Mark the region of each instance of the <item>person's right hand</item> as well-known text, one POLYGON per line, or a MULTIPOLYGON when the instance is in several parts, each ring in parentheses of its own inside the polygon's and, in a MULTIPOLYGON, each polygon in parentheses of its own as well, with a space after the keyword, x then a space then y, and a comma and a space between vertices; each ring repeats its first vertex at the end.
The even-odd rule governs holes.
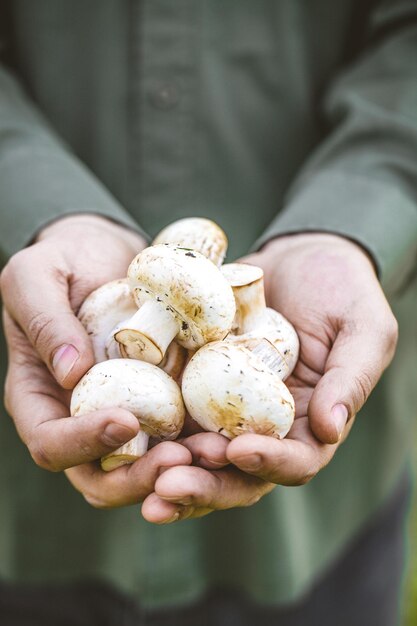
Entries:
POLYGON ((14 255, 1 273, 1 290, 4 307, 4 325, 9 355, 9 364, 5 390, 5 406, 14 420, 18 432, 38 465, 53 472, 69 468, 68 477, 89 502, 97 506, 117 506, 142 501, 153 489, 154 482, 163 469, 175 465, 189 465, 192 461, 191 452, 178 443, 168 442, 158 445, 133 465, 107 474, 101 471, 95 463, 90 463, 130 440, 138 432, 138 421, 130 412, 117 408, 103 410, 76 418, 68 418, 70 391, 82 376, 94 363, 92 345, 86 332, 76 317, 76 313, 87 294, 106 282, 124 276, 131 259, 147 245, 140 236, 104 218, 91 215, 65 217, 45 228, 38 237, 36 243, 14 255))

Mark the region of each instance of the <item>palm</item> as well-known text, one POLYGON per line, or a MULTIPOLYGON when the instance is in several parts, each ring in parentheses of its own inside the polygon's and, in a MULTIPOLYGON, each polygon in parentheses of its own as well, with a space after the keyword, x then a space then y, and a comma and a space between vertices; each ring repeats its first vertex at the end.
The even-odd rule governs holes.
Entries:
MULTIPOLYGON (((64 389, 57 383, 22 331, 6 311, 4 311, 4 324, 9 344, 14 349, 10 351, 9 375, 6 384, 6 396, 8 404, 25 406, 24 415, 34 406, 42 406, 42 419, 45 421, 52 418, 65 417, 68 413, 68 409, 71 392, 64 389), (11 377, 13 378, 13 388, 9 385, 11 377)), ((19 431, 20 422, 16 423, 19 431)))
POLYGON ((300 341, 300 349, 299 358, 296 366, 290 377, 285 382, 294 397, 296 409, 296 419, 307 417, 308 405, 314 390, 325 371, 326 364, 331 348, 331 342, 318 334, 313 334, 308 330, 303 328, 301 324, 297 324, 297 320, 292 320, 297 331, 300 341))

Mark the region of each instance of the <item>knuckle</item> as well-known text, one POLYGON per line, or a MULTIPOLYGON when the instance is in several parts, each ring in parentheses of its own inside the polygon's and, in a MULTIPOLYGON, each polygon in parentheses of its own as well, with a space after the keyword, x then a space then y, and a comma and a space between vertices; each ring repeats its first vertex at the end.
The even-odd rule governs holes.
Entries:
POLYGON ((98 496, 94 494, 90 493, 82 493, 83 496, 87 503, 91 506, 96 509, 105 509, 114 508, 116 505, 110 503, 98 496))
POLYGON ((5 292, 8 279, 8 271, 9 273, 8 267, 8 263, 2 270, 0 274, 0 293, 2 293, 4 299, 4 292, 5 292))
POLYGON ((178 442, 165 440, 166 441, 159 441, 157 444, 158 452, 162 455, 169 455, 173 452, 175 452, 178 446, 178 442))
POLYGON ((0 291, 4 300, 6 299, 6 295, 9 287, 12 281, 11 276, 13 272, 12 265, 12 260, 10 260, 1 272, 0 277, 0 291))
POLYGON ((249 507, 254 505, 259 502, 263 494, 259 493, 257 493, 253 495, 242 505, 245 507, 249 507))
POLYGON ((155 463, 162 467, 168 467, 172 465, 173 459, 178 459, 178 451, 185 452, 185 448, 181 447, 180 449, 178 443, 173 441, 159 441, 156 446, 152 447, 150 450, 152 452, 152 456, 155 463))
POLYGON ((366 401, 370 394, 372 390, 374 385, 373 381, 371 377, 367 371, 363 370, 355 377, 355 381, 356 401, 357 406, 362 406, 366 401))
POLYGON ((177 512, 178 516, 177 521, 182 521, 188 519, 195 513, 196 509, 194 506, 185 506, 182 510, 177 512))
POLYGON ((385 335, 389 347, 393 350, 395 349, 398 340, 399 330, 398 321, 392 313, 388 319, 386 325, 386 331, 385 335))
POLYGON ((46 449, 38 442, 35 443, 29 443, 28 446, 31 456, 37 466, 48 471, 53 472, 59 472, 62 468, 58 467, 46 449))
POLYGON ((50 328, 53 324, 53 320, 50 315, 44 312, 38 312, 30 318, 27 327, 27 332, 35 348, 37 349, 41 346, 47 344, 50 340, 50 328))
POLYGON ((315 470, 310 470, 312 471, 309 471, 304 474, 293 483, 293 486, 302 486, 307 484, 315 477, 317 473, 315 470))
POLYGON ((270 468, 265 468, 263 473, 257 475, 266 480, 270 480, 276 484, 280 484, 287 474, 287 468, 288 460, 285 455, 277 455, 273 461, 270 468))
POLYGON ((10 376, 9 372, 6 377, 6 378, 4 386, 3 403, 7 413, 11 416, 12 416, 13 412, 13 408, 11 388, 12 385, 10 377, 10 376))
POLYGON ((318 473, 321 468, 313 466, 305 470, 300 474, 296 477, 286 483, 286 486, 296 487, 303 486, 309 483, 318 473))
POLYGON ((399 330, 398 329, 398 322, 390 309, 385 314, 378 319, 374 321, 373 329, 378 336, 386 351, 387 346, 390 351, 394 351, 397 343, 399 330))
POLYGON ((100 456, 97 454, 93 443, 83 438, 79 438, 77 442, 77 448, 81 454, 79 455, 83 457, 84 462, 95 460, 100 456))
POLYGON ((16 277, 18 276, 20 272, 22 267, 27 264, 28 260, 28 256, 31 256, 27 249, 23 249, 15 254, 10 258, 8 262, 3 269, 0 275, 0 289, 3 294, 7 292, 9 288, 15 288, 16 277))

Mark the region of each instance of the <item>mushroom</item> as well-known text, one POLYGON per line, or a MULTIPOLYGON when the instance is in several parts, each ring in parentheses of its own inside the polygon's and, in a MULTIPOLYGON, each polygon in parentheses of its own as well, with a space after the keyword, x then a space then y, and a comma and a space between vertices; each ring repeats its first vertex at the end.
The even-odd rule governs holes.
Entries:
POLYGON ((214 222, 205 218, 185 218, 176 221, 164 228, 154 239, 153 245, 167 243, 173 244, 193 249, 198 251, 212 261, 215 265, 220 266, 223 262, 228 246, 228 242, 225 232, 214 222))
POLYGON ((187 350, 181 346, 174 340, 168 347, 163 360, 157 366, 173 378, 176 383, 180 384, 181 379, 184 368, 189 357, 187 350))
POLYGON ((78 317, 92 340, 95 358, 96 362, 104 361, 110 358, 117 358, 121 356, 118 344, 113 337, 113 331, 118 324, 134 315, 138 308, 132 295, 126 278, 112 281, 101 286, 91 293, 84 301, 78 313, 78 317))
MULTIPOLYGON (((130 318, 137 312, 138 308, 130 289, 127 279, 121 279, 112 281, 101 286, 94 291, 85 299, 78 313, 78 317, 92 340, 96 363, 110 359, 122 357, 119 345, 114 339, 114 333, 119 324, 130 318)), ((187 351, 173 341, 159 366, 178 382, 187 358, 187 351)))
POLYGON ((140 430, 136 437, 101 459, 102 470, 109 471, 125 464, 132 463, 146 452, 150 435, 159 439, 175 439, 179 434, 184 423, 185 411, 180 389, 171 377, 159 368, 148 363, 127 359, 113 359, 95 364, 79 382, 73 390, 70 409, 72 417, 105 408, 114 407, 123 408, 133 413, 140 423, 140 430))
POLYGON ((291 323, 282 315, 273 309, 266 306, 263 278, 263 271, 260 267, 238 263, 232 263, 221 266, 221 271, 232 287, 236 302, 236 314, 233 325, 233 331, 235 335, 231 334, 226 340, 243 345, 248 342, 252 345, 263 338, 269 340, 282 355, 287 367, 282 367, 282 375, 283 381, 291 374, 298 360, 299 348, 299 342, 297 334, 291 323))
POLYGON ((131 319, 118 327, 114 334, 115 340, 121 344, 121 354, 156 364, 161 362, 170 343, 175 338, 180 345, 189 350, 195 350, 208 342, 223 339, 231 329, 236 309, 232 288, 216 266, 199 252, 169 244, 159 244, 145 249, 133 260, 128 270, 128 276, 133 294, 139 309, 131 319))
POLYGON ((182 391, 185 404, 190 415, 205 430, 218 432, 230 439, 247 432, 283 438, 288 432, 293 422, 295 413, 294 399, 277 371, 281 365, 281 355, 268 340, 261 340, 252 352, 244 346, 224 341, 209 343, 196 352, 184 370, 182 384, 182 391))

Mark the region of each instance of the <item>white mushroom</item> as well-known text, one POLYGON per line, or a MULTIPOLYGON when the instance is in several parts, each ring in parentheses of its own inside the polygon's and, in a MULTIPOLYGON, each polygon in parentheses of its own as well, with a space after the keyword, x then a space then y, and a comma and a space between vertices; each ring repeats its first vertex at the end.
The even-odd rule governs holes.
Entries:
POLYGON ((221 266, 221 271, 232 287, 236 302, 236 314, 233 326, 235 335, 229 335, 227 340, 243 345, 249 342, 253 346, 254 341, 264 338, 271 342, 284 358, 287 367, 282 369, 282 377, 284 381, 291 373, 297 363, 299 352, 299 342, 297 334, 291 323, 282 315, 273 309, 266 306, 263 278, 263 270, 259 267, 246 264, 232 263, 221 266))
POLYGON ((121 279, 112 281, 101 286, 91 293, 84 301, 78 313, 78 317, 92 340, 95 358, 96 362, 104 361, 110 358, 117 358, 121 356, 119 347, 113 336, 113 331, 118 324, 134 315, 137 311, 138 307, 132 295, 127 279, 121 279))
POLYGON ((225 232, 214 222, 205 218, 183 218, 172 223, 162 230, 155 238, 152 245, 167 243, 196 250, 205 256, 218 266, 222 264, 225 257, 228 245, 228 241, 225 232))
MULTIPOLYGON (((138 308, 130 289, 128 279, 118 279, 102 285, 90 294, 83 303, 78 313, 78 317, 85 328, 92 341, 96 363, 109 359, 121 357, 120 345, 114 340, 114 334, 119 325, 130 318, 137 312, 138 308)), ((173 341, 168 348, 165 357, 159 366, 177 381, 179 380, 187 358, 187 351, 173 341)))
POLYGON ((187 410, 204 430, 218 432, 227 437, 232 438, 247 432, 283 438, 288 432, 293 422, 295 411, 294 401, 291 394, 275 369, 280 367, 281 358, 277 350, 268 341, 264 340, 253 352, 242 346, 224 341, 214 342, 206 345, 195 354, 184 370, 182 385, 182 393, 187 410))
POLYGON ((127 359, 112 359, 94 365, 74 388, 71 400, 71 415, 76 416, 100 409, 114 407, 123 408, 131 412, 137 417, 140 424, 140 431, 136 437, 102 459, 102 468, 108 471, 125 464, 132 463, 146 452, 150 436, 162 439, 175 439, 179 434, 184 423, 185 411, 180 389, 173 379, 159 368, 148 363, 127 359))
POLYGON ((122 345, 121 350, 122 355, 144 360, 154 364, 160 363, 171 341, 175 338, 178 343, 187 349, 194 350, 208 342, 223 339, 231 329, 236 307, 232 289, 217 267, 199 252, 167 244, 162 244, 146 248, 135 258, 129 267, 128 276, 135 299, 140 310, 127 322, 118 328, 114 335, 116 340, 122 345))

